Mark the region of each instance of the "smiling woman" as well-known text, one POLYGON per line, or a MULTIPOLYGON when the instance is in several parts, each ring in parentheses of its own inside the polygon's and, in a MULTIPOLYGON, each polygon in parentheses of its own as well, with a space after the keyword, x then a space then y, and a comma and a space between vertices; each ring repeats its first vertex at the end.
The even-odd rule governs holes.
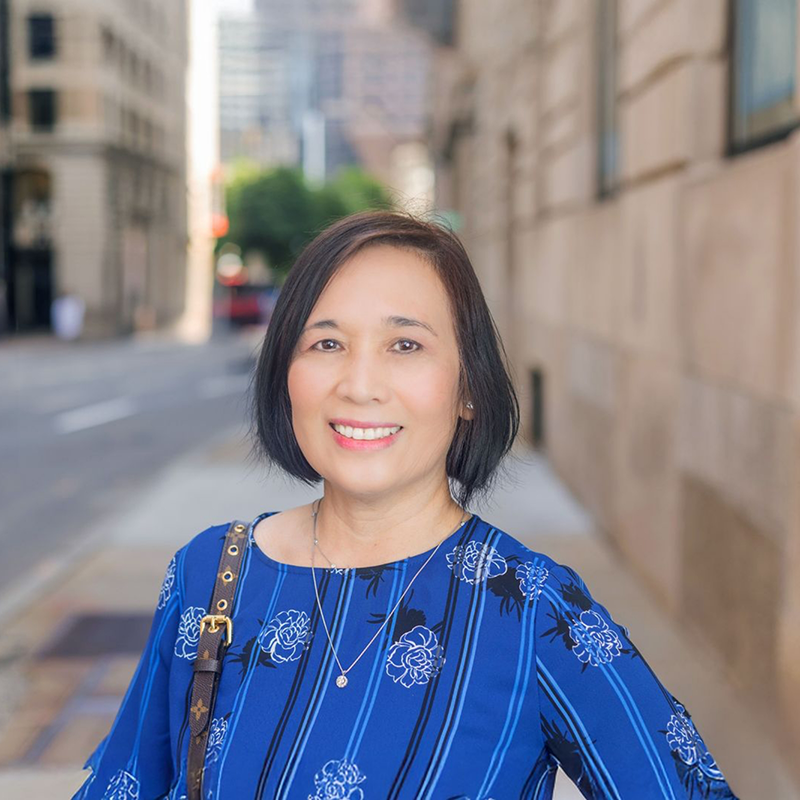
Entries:
POLYGON ((735 798, 684 705, 663 686, 622 626, 592 594, 578 573, 465 509, 490 491, 517 436, 520 410, 499 336, 466 251, 452 231, 406 214, 373 210, 342 219, 318 235, 300 255, 281 291, 259 357, 251 395, 255 452, 271 466, 323 491, 312 504, 261 513, 249 523, 210 526, 183 545, 168 566, 145 651, 111 730, 85 763, 94 770, 75 798, 178 798, 226 800, 306 797, 310 800, 550 799, 559 766, 587 798, 735 798), (221 602, 215 592, 223 582, 230 585, 221 602))
MULTIPOLYGON (((252 396, 257 450, 264 460, 308 484, 337 477, 368 492, 369 484, 391 488, 370 498, 371 509, 383 493, 383 508, 402 516, 397 504, 398 491, 410 497, 421 486, 429 486, 438 451, 444 456, 444 470, 437 476, 455 481, 455 501, 462 508, 490 494, 502 461, 511 449, 519 427, 519 407, 507 366, 501 340, 468 256, 458 238, 441 226, 400 213, 364 212, 338 221, 313 240, 299 257, 284 284, 270 324, 276 335, 267 335, 259 359, 252 396), (392 447, 392 459, 346 459, 324 428, 339 416, 356 419, 353 428, 401 424, 407 445, 400 453, 392 447), (410 476, 411 462, 419 464, 410 476)), ((439 503, 450 496, 446 481, 438 480, 439 503)))

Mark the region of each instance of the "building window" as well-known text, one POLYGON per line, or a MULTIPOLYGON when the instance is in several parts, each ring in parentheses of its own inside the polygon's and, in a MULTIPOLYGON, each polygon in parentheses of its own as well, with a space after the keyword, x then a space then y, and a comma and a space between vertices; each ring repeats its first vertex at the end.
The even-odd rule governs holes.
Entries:
POLYGON ((108 27, 102 27, 102 33, 103 49, 104 59, 106 63, 114 62, 116 49, 116 40, 113 32, 108 27))
POLYGON ((28 92, 29 108, 29 121, 32 129, 39 131, 46 131, 51 130, 55 127, 57 112, 55 91, 51 89, 33 89, 28 92))
POLYGON ((597 4, 596 36, 597 46, 597 174, 598 196, 603 197, 612 194, 617 187, 619 179, 619 140, 617 98, 617 25, 616 0, 600 0, 597 4))
POLYGON ((544 401, 545 401, 544 378, 544 373, 540 368, 530 369, 531 389, 531 432, 530 439, 532 446, 539 449, 543 449, 546 443, 545 438, 544 401))
POLYGON ((46 59, 53 58, 56 53, 54 23, 53 15, 47 14, 37 14, 28 16, 29 49, 30 59, 46 59))
POLYGON ((130 140, 133 146, 138 146, 139 142, 140 121, 137 113, 132 111, 129 116, 130 140))
POLYGON ((783 138, 799 123, 795 106, 797 1, 790 0, 731 0, 730 66, 730 92, 729 151, 735 153, 783 138))

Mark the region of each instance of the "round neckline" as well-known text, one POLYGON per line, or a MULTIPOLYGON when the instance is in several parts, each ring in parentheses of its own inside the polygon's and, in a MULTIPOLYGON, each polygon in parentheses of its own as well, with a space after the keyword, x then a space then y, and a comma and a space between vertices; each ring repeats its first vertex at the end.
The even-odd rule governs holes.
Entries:
MULTIPOLYGON (((481 518, 476 513, 472 513, 462 524, 438 545, 418 554, 413 554, 402 559, 375 565, 346 568, 336 568, 315 564, 314 571, 319 572, 333 571, 339 574, 354 573, 358 570, 375 570, 401 566, 407 564, 413 564, 418 561, 424 561, 438 546, 440 550, 446 547, 463 534, 465 527, 473 521, 480 522, 481 518)), ((281 512, 277 511, 266 511, 259 514, 250 524, 248 531, 248 543, 251 549, 262 562, 274 569, 281 571, 310 575, 312 571, 312 567, 285 563, 272 558, 259 547, 254 536, 254 529, 261 520, 268 517, 281 512)))

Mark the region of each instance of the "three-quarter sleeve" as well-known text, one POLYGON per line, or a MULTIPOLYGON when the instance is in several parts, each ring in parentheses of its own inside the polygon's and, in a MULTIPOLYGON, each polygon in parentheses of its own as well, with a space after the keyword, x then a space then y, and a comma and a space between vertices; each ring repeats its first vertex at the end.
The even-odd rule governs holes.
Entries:
POLYGON ((581 577, 573 568, 554 562, 544 569, 536 611, 536 668, 540 726, 546 749, 586 799, 685 800, 689 798, 736 798, 696 728, 688 710, 662 684, 630 638, 627 627, 617 624, 603 605, 595 601, 581 577))
POLYGON ((84 769, 91 768, 91 773, 71 800, 93 800, 103 798, 160 798, 166 795, 174 778, 170 742, 168 690, 170 663, 179 624, 182 582, 180 578, 181 554, 180 549, 167 565, 145 647, 110 730, 84 763, 84 769))

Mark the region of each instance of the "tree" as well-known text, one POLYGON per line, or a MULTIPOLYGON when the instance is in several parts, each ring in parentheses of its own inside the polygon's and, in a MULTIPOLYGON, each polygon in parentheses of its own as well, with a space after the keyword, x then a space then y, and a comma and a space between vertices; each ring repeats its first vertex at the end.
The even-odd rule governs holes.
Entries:
POLYGON ((286 273, 305 245, 318 233, 337 219, 366 208, 391 208, 393 204, 388 190, 377 180, 356 167, 349 167, 339 170, 333 179, 317 187, 309 185, 300 168, 283 166, 264 170, 245 162, 238 162, 226 187, 226 203, 230 226, 228 233, 217 241, 217 249, 228 242, 236 243, 245 254, 249 250, 259 250, 271 266, 280 273, 286 273))

